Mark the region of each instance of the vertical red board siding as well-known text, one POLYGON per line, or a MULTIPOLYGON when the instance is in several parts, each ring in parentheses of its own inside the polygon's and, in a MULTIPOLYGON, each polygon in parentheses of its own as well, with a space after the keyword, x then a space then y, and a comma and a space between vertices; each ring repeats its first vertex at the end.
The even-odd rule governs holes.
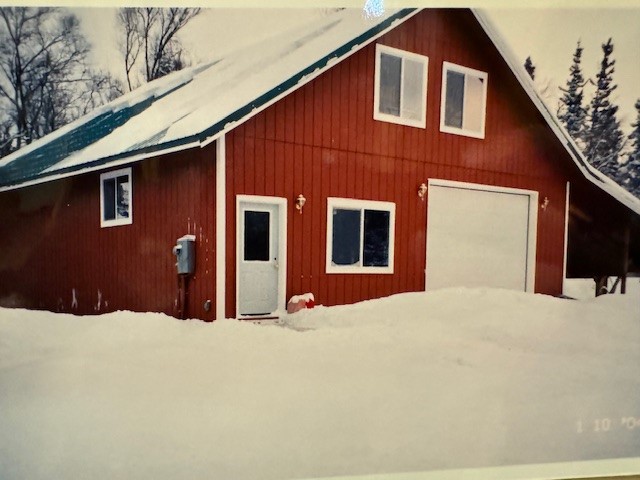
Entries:
MULTIPOLYGON (((287 198, 287 297, 312 290, 318 303, 330 305, 424 289, 425 250, 428 201, 417 198, 418 186, 432 177, 539 191, 540 201, 549 198, 548 209, 539 209, 535 290, 552 294, 561 293, 562 281, 566 180, 580 182, 577 170, 469 10, 429 9, 418 14, 228 133, 225 162, 226 178, 226 245, 226 316, 236 315, 236 197, 241 194, 287 198), (396 206, 394 274, 325 274, 327 222, 327 200, 330 196, 393 202, 396 206), (415 128, 373 120, 375 42, 428 56, 427 128, 415 128), (439 132, 443 60, 488 72, 488 100, 484 140, 439 132), (295 208, 295 200, 300 193, 308 199, 301 215, 295 208)), ((209 320, 215 317, 215 198, 215 145, 157 157, 133 165, 133 225, 100 229, 99 208, 99 172, 0 194, 0 210, 5 221, 0 227, 0 298, 12 298, 28 307, 77 313, 100 313, 120 309, 160 311, 176 315, 177 284, 174 258, 170 250, 179 236, 192 233, 197 238, 197 271, 190 284, 188 315, 209 320), (209 313, 203 307, 207 300, 212 301, 209 313), (71 305, 74 291, 78 307, 71 305)))
MULTIPOLYGON (((429 177, 533 190, 539 192, 541 201, 548 196, 550 208, 539 212, 538 223, 536 292, 561 294, 563 264, 565 187, 571 168, 557 165, 571 161, 469 10, 436 9, 423 11, 288 96, 246 122, 247 129, 235 129, 228 134, 227 208, 228 224, 235 224, 235 197, 240 194, 256 194, 286 198, 288 203, 288 262, 286 297, 312 290, 318 303, 329 305, 354 302, 401 292, 424 290, 425 249, 428 204, 417 197, 417 187, 429 177), (327 197, 342 197, 395 202, 396 208, 394 274, 326 274, 327 197), (375 42, 429 56, 426 129, 420 129, 373 120, 375 42), (488 72, 488 99, 485 139, 478 139, 442 133, 439 128, 443 60, 488 72), (244 179, 269 169, 259 163, 275 161, 273 182, 268 174, 264 190, 252 190, 244 179), (258 155, 245 145, 264 141, 266 155, 258 155), (295 200, 300 193, 308 199, 301 216, 295 208, 295 200)), ((227 315, 235 315, 235 227, 227 231, 227 315)))
POLYGON ((188 290, 187 316, 213 320, 215 311, 215 144, 203 149, 193 149, 132 164, 133 189, 132 194, 133 223, 129 225, 100 228, 100 172, 92 173, 0 194, 0 208, 5 222, 2 228, 2 253, 0 257, 0 298, 16 298, 16 305, 79 314, 97 314, 118 310, 153 311, 176 315, 177 273, 172 248, 178 238, 191 233, 196 236, 196 269, 188 290), (204 311, 204 302, 211 300, 211 311, 204 311))

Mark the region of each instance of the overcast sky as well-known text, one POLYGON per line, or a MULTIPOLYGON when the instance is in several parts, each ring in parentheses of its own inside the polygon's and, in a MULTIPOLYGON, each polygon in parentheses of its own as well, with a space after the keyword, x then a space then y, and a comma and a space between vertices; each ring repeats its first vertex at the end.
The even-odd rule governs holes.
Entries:
MULTIPOLYGON (((491 8, 487 10, 521 62, 530 54, 537 69, 536 74, 538 82, 550 85, 549 94, 552 103, 557 104, 558 86, 564 86, 578 38, 584 48, 582 67, 585 77, 594 77, 598 70, 602 55, 601 46, 609 37, 613 37, 616 68, 613 81, 619 85, 614 98, 620 108, 618 118, 627 132, 636 116, 634 103, 640 96, 640 0, 625 2, 626 8, 575 7, 571 8, 491 8)), ((183 41, 193 54, 195 60, 205 60, 255 42, 272 35, 275 29, 285 29, 320 14, 322 10, 279 8, 264 9, 257 15, 242 9, 225 9, 216 8, 207 11, 192 21, 184 30, 183 41)), ((97 61, 119 75, 123 71, 115 37, 114 9, 102 8, 73 9, 81 18, 87 36, 92 40, 97 61)), ((571 4, 571 0, 565 0, 564 4, 571 4)), ((342 4, 357 5, 348 1, 342 4)))

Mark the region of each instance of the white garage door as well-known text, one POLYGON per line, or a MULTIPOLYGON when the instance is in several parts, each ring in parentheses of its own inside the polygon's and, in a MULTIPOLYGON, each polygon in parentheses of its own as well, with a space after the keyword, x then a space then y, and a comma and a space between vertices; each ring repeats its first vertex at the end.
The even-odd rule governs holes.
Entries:
POLYGON ((537 223, 537 192, 437 180, 433 180, 429 183, 426 265, 426 289, 431 290, 441 288, 461 286, 472 287, 491 287, 533 292, 535 276, 536 227, 537 223))

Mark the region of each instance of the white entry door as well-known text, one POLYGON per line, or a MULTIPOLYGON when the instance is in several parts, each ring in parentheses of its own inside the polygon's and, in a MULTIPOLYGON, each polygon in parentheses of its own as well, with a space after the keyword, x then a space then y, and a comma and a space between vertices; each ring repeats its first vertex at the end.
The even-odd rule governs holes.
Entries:
POLYGON ((432 180, 429 184, 426 265, 426 288, 430 290, 448 287, 491 287, 533 292, 535 279, 537 207, 537 192, 523 190, 437 180, 432 180))
POLYGON ((281 207, 282 199, 270 199, 266 197, 246 197, 239 199, 237 213, 238 217, 237 280, 237 304, 239 316, 268 315, 283 307, 284 292, 280 290, 284 282, 284 255, 282 232, 284 228, 282 216, 286 208, 281 207))

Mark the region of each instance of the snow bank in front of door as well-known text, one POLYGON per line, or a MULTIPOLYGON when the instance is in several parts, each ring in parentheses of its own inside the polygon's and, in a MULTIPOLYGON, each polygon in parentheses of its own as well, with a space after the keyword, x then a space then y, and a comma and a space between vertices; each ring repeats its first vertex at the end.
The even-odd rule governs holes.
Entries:
MULTIPOLYGON (((4 479, 97 478, 173 479, 178 478, 296 478, 469 468, 638 456, 640 449, 640 303, 637 297, 610 296, 582 301, 561 300, 545 296, 484 289, 455 289, 426 293, 412 293, 341 307, 318 307, 288 316, 284 326, 263 326, 229 319, 213 323, 179 321, 159 314, 120 312, 90 318, 31 311, 0 309, 0 477, 4 479), (639 419, 638 428, 630 425, 629 418, 639 419)), ((556 473, 571 476, 572 464, 556 473)))

